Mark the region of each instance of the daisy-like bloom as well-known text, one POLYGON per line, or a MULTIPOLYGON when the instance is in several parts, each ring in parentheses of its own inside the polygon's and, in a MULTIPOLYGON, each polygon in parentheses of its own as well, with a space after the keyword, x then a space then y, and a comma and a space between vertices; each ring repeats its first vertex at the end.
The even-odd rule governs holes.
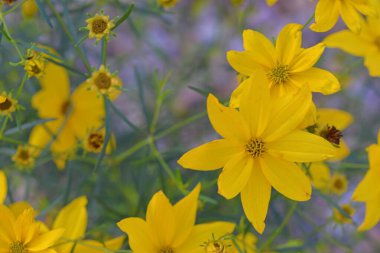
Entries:
POLYGON ((110 17, 103 14, 103 13, 99 14, 97 13, 96 15, 86 20, 87 26, 88 27, 86 27, 89 32, 89 38, 96 38, 96 42, 104 38, 108 40, 111 32, 111 29, 115 26, 114 22, 110 19, 110 17))
POLYGON ((172 8, 177 5, 177 3, 180 1, 178 0, 157 0, 158 5, 163 7, 166 8, 172 8))
POLYGON ((330 181, 329 189, 331 193, 338 195, 341 195, 347 191, 348 187, 348 181, 345 175, 343 174, 338 173, 334 173, 331 178, 330 181))
POLYGON ((11 95, 4 92, 3 91, 0 95, 0 116, 10 116, 15 110, 16 112, 18 101, 14 99, 13 99, 11 95))
POLYGON ((380 61, 380 17, 368 17, 366 21, 362 23, 362 28, 359 33, 355 33, 349 30, 345 30, 334 33, 326 37, 324 41, 328 47, 338 48, 352 55, 364 58, 364 64, 367 68, 371 76, 380 76, 380 65, 378 64, 380 61))
MULTIPOLYGON (((320 92, 326 95, 339 91, 340 87, 339 82, 333 74, 321 68, 313 67, 317 62, 325 49, 325 45, 321 43, 309 48, 301 48, 302 38, 302 25, 298 24, 288 24, 283 28, 278 37, 275 45, 267 38, 262 34, 253 30, 245 30, 243 33, 243 41, 244 51, 240 52, 236 51, 231 51, 227 52, 227 59, 230 65, 239 73, 248 76, 253 75, 256 70, 260 69, 264 71, 269 80, 269 86, 273 95, 280 96, 290 93, 296 93, 301 87, 308 86, 312 92, 320 92)), ((239 90, 242 88, 236 90, 237 94, 245 92, 239 90)))
POLYGON ((380 181, 380 177, 378 176, 380 173, 380 129, 378 135, 378 144, 372 144, 367 148, 369 164, 369 169, 363 179, 359 184, 355 190, 352 197, 354 201, 364 202, 366 205, 366 209, 365 218, 363 222, 358 229, 360 231, 368 230, 375 226, 378 222, 380 218, 380 211, 379 213, 380 205, 380 187, 379 189, 380 181))
POLYGON ((349 204, 345 204, 341 205, 342 210, 347 214, 345 215, 343 215, 340 210, 339 210, 336 208, 333 209, 333 217, 334 221, 340 224, 352 224, 352 216, 355 214, 356 210, 349 204), (351 218, 346 217, 347 215, 351 218))
POLYGON ((337 195, 341 195, 347 191, 348 187, 348 181, 345 175, 339 173, 335 173, 331 174, 328 166, 324 163, 311 163, 309 170, 312 182, 315 188, 319 189, 323 192, 337 195))
POLYGON ((3 204, 7 196, 7 181, 5 173, 1 170, 0 171, 0 205, 3 204))
POLYGON ((34 17, 38 12, 38 7, 35 0, 28 0, 24 2, 22 6, 22 13, 23 17, 30 18, 34 17))
POLYGON ((34 148, 31 147, 26 145, 19 145, 17 149, 15 154, 12 157, 12 161, 14 161, 17 166, 22 169, 32 169, 35 165, 35 153, 34 148))
POLYGON ((18 215, 17 215, 4 205, 0 205, 0 252, 19 253, 51 253, 56 252, 50 248, 58 241, 58 240, 62 235, 63 229, 52 230, 50 231, 45 231, 35 219, 35 211, 31 208, 25 209, 18 215))
POLYGON ((65 168, 65 162, 75 151, 79 143, 78 140, 83 140, 87 135, 89 129, 100 128, 104 123, 105 112, 104 111, 104 102, 102 98, 98 96, 97 92, 89 89, 89 84, 85 82, 81 84, 70 94, 70 84, 68 75, 65 69, 48 61, 46 65, 45 73, 39 80, 42 89, 34 95, 32 99, 32 105, 38 112, 39 117, 45 119, 56 119, 33 128, 29 138, 29 145, 42 149, 51 142, 50 148, 53 154, 54 161, 59 169, 65 168))
POLYGON ((123 231, 128 234, 129 240, 129 244, 133 252, 140 253, 149 253, 153 252, 162 253, 205 253, 204 243, 209 241, 212 238, 220 238, 229 234, 234 230, 235 224, 227 222, 214 222, 195 225, 196 214, 199 194, 202 187, 198 184, 188 195, 174 205, 171 204, 168 199, 162 191, 155 194, 150 201, 147 209, 146 220, 135 217, 126 218, 116 224, 123 231))
POLYGON ((122 82, 120 78, 112 74, 106 69, 104 65, 101 65, 99 69, 99 70, 93 72, 91 76, 86 82, 90 85, 90 89, 93 90, 97 91, 98 94, 102 95, 106 95, 112 100, 116 99, 117 97, 121 92, 122 82))
POLYGON ((24 62, 24 68, 26 72, 27 72, 29 77, 35 76, 35 77, 39 78, 43 76, 45 71, 45 60, 42 54, 33 50, 29 50, 28 55, 25 61, 24 62))
MULTIPOLYGON (((89 152, 98 153, 100 153, 103 147, 104 142, 105 138, 105 129, 103 128, 99 130, 91 130, 86 137, 83 142, 84 149, 89 152)), ((110 154, 113 150, 115 150, 116 143, 115 136, 112 134, 106 149, 106 154, 110 154)))
POLYGON ((239 110, 223 106, 213 95, 209 95, 207 101, 208 116, 213 127, 223 138, 209 142, 191 150, 185 154, 177 162, 185 168, 204 171, 224 168, 218 179, 218 192, 229 200, 240 193, 244 211, 249 220, 258 232, 263 233, 265 226, 265 222, 272 186, 286 197, 298 201, 305 201, 311 198, 311 185, 309 180, 302 170, 295 162, 311 162, 320 161, 333 156, 336 151, 330 143, 321 137, 298 129, 299 124, 303 121, 311 105, 311 94, 306 87, 294 95, 277 98, 270 96, 269 84, 265 72, 258 72, 241 84, 249 87, 241 97, 239 110))
POLYGON ((374 5, 371 0, 319 0, 316 6, 315 15, 315 23, 310 25, 310 29, 316 32, 325 32, 331 29, 336 23, 340 15, 344 22, 351 31, 358 33, 362 28, 362 18, 361 14, 366 15, 376 15, 377 13, 374 5))

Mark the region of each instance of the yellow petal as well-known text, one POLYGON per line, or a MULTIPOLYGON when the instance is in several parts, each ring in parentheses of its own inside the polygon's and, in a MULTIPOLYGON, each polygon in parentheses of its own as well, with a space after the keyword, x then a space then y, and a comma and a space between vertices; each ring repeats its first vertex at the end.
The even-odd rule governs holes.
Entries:
POLYGON ((297 73, 292 74, 290 78, 293 82, 298 83, 298 86, 302 86, 307 85, 309 86, 312 92, 319 92, 325 95, 329 95, 338 92, 340 89, 340 84, 338 80, 331 72, 318 68, 313 67, 305 71, 297 73))
POLYGON ((343 130, 347 128, 353 121, 353 115, 348 112, 342 110, 331 108, 318 108, 317 112, 318 116, 318 125, 322 127, 327 125, 334 126, 339 130, 343 130))
POLYGON ((335 156, 337 150, 332 144, 321 137, 307 132, 305 131, 297 130, 275 141, 265 144, 268 150, 267 152, 272 155, 281 159, 284 159, 291 162, 312 162, 321 161, 331 157, 335 156))
POLYGON ((117 223, 117 225, 124 233, 128 234, 129 244, 133 252, 149 253, 158 251, 159 249, 157 243, 157 241, 150 228, 144 220, 140 218, 126 218, 117 223))
POLYGON ((243 45, 245 50, 252 52, 252 57, 255 63, 263 67, 268 68, 272 68, 276 64, 275 49, 273 43, 262 34, 259 32, 252 30, 243 30, 243 45))
POLYGON ((29 144, 34 147, 36 147, 35 151, 35 155, 38 156, 41 150, 51 141, 53 137, 58 131, 60 127, 63 123, 63 119, 59 120, 57 120, 45 123, 44 124, 35 126, 32 130, 29 137, 29 144))
POLYGON ((27 209, 26 209, 18 216, 14 225, 14 229, 16 236, 16 240, 22 241, 24 244, 28 244, 35 237, 38 232, 38 228, 36 223, 35 220, 35 211, 31 208, 27 209))
POLYGON ((378 200, 378 198, 376 198, 366 202, 366 208, 365 217, 363 223, 358 227, 358 231, 363 231, 368 230, 375 226, 379 221, 380 217, 380 211, 379 213, 380 207, 380 203, 378 200))
POLYGON ((64 229, 55 229, 38 236, 38 237, 32 240, 27 246, 29 251, 33 252, 34 251, 40 251, 45 250, 50 247, 54 245, 63 234, 64 233, 64 229))
POLYGON ((253 159, 251 158, 243 151, 243 152, 237 155, 227 162, 220 175, 218 179, 218 193, 223 196, 227 199, 231 199, 240 193, 247 183, 251 173, 253 165, 253 159))
POLYGON ((325 44, 321 43, 318 43, 318 44, 312 47, 305 49, 304 49, 295 57, 290 65, 291 74, 292 73, 301 72, 306 70, 310 68, 315 65, 320 58, 325 48, 325 44))
POLYGON ((175 234, 176 223, 174 207, 171 204, 168 199, 162 191, 159 191, 153 196, 148 205, 146 217, 146 221, 148 225, 151 229, 158 242, 161 247, 166 247, 164 246, 172 245, 175 234))
POLYGON ((227 54, 227 60, 233 69, 237 71, 239 73, 249 76, 254 72, 256 68, 260 67, 255 61, 255 56, 253 52, 249 51, 237 52, 239 51, 228 51, 227 54))
POLYGON ((372 170, 380 171, 380 145, 373 144, 368 147, 367 147, 366 151, 368 152, 369 168, 372 170))
POLYGON ((328 189, 330 181, 330 170, 328 166, 326 164, 322 163, 312 163, 309 168, 309 170, 311 177, 312 182, 315 187, 316 188, 322 191, 326 192, 328 189))
POLYGON ((380 60, 380 53, 377 52, 377 53, 366 55, 364 59, 364 63, 367 68, 368 68, 369 74, 370 76, 379 77, 380 75, 380 65, 378 64, 380 60))
POLYGON ((16 219, 15 215, 13 214, 9 208, 4 205, 0 205, 0 212, 1 222, 0 229, 1 239, 6 241, 9 243, 15 240, 16 236, 14 226, 16 219))
POLYGON ((271 186, 263 174, 258 161, 255 161, 254 167, 250 176, 248 182, 244 188, 241 193, 241 199, 244 211, 248 219, 252 224, 258 233, 262 234, 265 228, 265 221, 267 214, 271 193, 271 186))
POLYGON ((174 207, 176 223, 176 229, 174 243, 171 247, 177 247, 185 241, 189 236, 195 223, 198 200, 201 188, 199 183, 191 192, 178 202, 176 203, 174 207))
MULTIPOLYGON (((28 202, 24 201, 21 201, 13 203, 8 206, 9 208, 15 216, 16 217, 17 217, 22 214, 25 210, 29 209, 33 209, 33 207, 28 202)), ((34 216, 38 215, 37 214, 35 211, 34 216)))
POLYGON ((350 154, 350 150, 347 144, 344 139, 341 139, 340 142, 339 147, 336 148, 336 153, 334 157, 328 159, 328 161, 335 162, 340 161, 344 159, 350 154))
POLYGON ((76 243, 74 252, 77 253, 100 253, 107 252, 107 250, 103 244, 99 242, 92 240, 81 240, 76 243))
POLYGON ((366 174, 362 180, 358 185, 354 191, 352 197, 353 201, 362 201, 369 202, 377 198, 380 194, 380 190, 377 186, 379 185, 380 181, 378 177, 379 171, 380 170, 377 170, 369 169, 366 174))
POLYGON ((181 166, 188 169, 201 170, 215 170, 224 167, 230 158, 242 150, 237 146, 229 141, 222 139, 219 140, 215 140, 197 147, 189 151, 182 156, 178 161, 181 166))
POLYGON ((363 19, 358 12, 354 7, 351 2, 345 1, 341 1, 341 6, 340 8, 341 16, 343 20, 349 29, 356 33, 360 32, 361 27, 361 23, 364 22, 363 19))
POLYGON ((104 243, 107 249, 116 250, 114 251, 121 249, 125 240, 125 236, 118 236, 118 237, 105 241, 104 243))
POLYGON ((5 201, 7 194, 7 182, 5 174, 1 169, 0 172, 0 206, 5 201))
POLYGON ((301 49, 302 37, 302 30, 301 32, 302 25, 293 23, 288 24, 283 28, 278 36, 276 43, 276 51, 279 58, 280 63, 284 65, 290 65, 294 57, 299 53, 301 49))
POLYGON ((240 113, 236 109, 228 107, 221 105, 216 97, 210 94, 207 99, 207 110, 209 119, 214 129, 222 136, 227 139, 238 141, 245 143, 249 138, 249 131, 240 113))
POLYGON ((319 0, 319 1, 316 6, 315 15, 315 23, 314 23, 310 25, 310 29, 316 32, 325 32, 331 29, 336 23, 339 17, 339 5, 338 1, 324 0, 319 0))
POLYGON ((266 0, 267 4, 270 6, 271 6, 277 3, 278 0, 266 0))
POLYGON ((262 169, 263 173, 269 182, 278 192, 282 194, 286 197, 293 200, 300 201, 306 201, 310 199, 311 195, 311 184, 309 180, 306 176, 304 172, 296 164, 275 158, 267 154, 263 159, 260 159, 260 165, 262 169))
POLYGON ((191 234, 187 240, 178 248, 173 252, 190 253, 205 253, 204 245, 208 240, 212 240, 213 238, 218 239, 224 236, 231 234, 235 227, 235 223, 225 222, 211 222, 213 223, 208 223, 196 225, 193 229, 191 234))
POLYGON ((329 47, 334 48, 338 48, 342 50, 355 56, 364 56, 368 53, 367 52, 371 51, 375 49, 373 44, 366 40, 362 37, 356 34, 349 30, 344 30, 332 34, 328 36, 324 39, 324 43, 329 47))
POLYGON ((259 137, 263 132, 267 126, 269 118, 270 106, 270 96, 269 83, 267 77, 263 71, 256 71, 255 74, 245 81, 248 87, 241 97, 239 111, 243 116, 245 121, 248 125, 251 137, 259 137))

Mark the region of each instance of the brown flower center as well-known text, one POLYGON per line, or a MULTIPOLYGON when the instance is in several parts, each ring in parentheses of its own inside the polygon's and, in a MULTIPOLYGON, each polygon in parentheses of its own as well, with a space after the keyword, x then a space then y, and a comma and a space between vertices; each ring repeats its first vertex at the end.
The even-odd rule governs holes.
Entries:
POLYGON ((265 144, 261 139, 257 138, 252 138, 245 146, 245 151, 254 158, 257 158, 262 156, 266 150, 265 145, 265 144))
POLYGON ((97 150, 98 149, 102 147, 104 140, 103 135, 99 133, 93 133, 89 135, 88 140, 88 145, 97 150))
POLYGON ((174 253, 174 250, 170 247, 166 247, 162 248, 159 252, 160 253, 174 253))
POLYGON ((268 79, 274 83, 275 85, 279 85, 283 84, 287 82, 290 76, 289 67, 290 66, 286 65, 277 64, 267 75, 268 79))
POLYGON ((11 243, 9 250, 10 253, 27 253, 28 251, 24 244, 20 241, 15 241, 11 243))
POLYGON ((70 102, 68 101, 67 101, 63 103, 61 107, 61 111, 62 115, 66 115, 66 114, 69 110, 70 106, 70 102))
POLYGON ((374 42, 376 46, 378 49, 379 51, 380 49, 380 37, 377 37, 374 42))
POLYGON ((111 84, 111 78, 105 73, 99 73, 95 79, 95 84, 98 88, 99 89, 106 89, 110 88, 111 84))
POLYGON ((92 22, 92 31, 96 34, 100 34, 104 32, 107 28, 108 23, 102 19, 97 19, 92 22))
POLYGON ((19 152, 18 156, 20 160, 27 161, 30 157, 29 151, 27 149, 23 149, 19 152))
POLYGON ((344 182, 339 178, 338 178, 334 181, 333 185, 335 189, 340 190, 344 188, 344 182))
POLYGON ((0 110, 5 111, 11 108, 12 106, 12 101, 10 99, 6 98, 4 99, 6 100, 2 100, 4 101, 0 103, 0 110))
POLYGON ((207 244, 205 249, 206 253, 225 253, 227 252, 227 248, 224 244, 223 242, 219 241, 212 241, 208 243, 207 244))
POLYGON ((340 144, 340 140, 343 136, 340 130, 338 130, 335 126, 331 126, 327 125, 325 129, 321 131, 320 136, 321 136, 330 142, 334 144, 338 145, 340 144))

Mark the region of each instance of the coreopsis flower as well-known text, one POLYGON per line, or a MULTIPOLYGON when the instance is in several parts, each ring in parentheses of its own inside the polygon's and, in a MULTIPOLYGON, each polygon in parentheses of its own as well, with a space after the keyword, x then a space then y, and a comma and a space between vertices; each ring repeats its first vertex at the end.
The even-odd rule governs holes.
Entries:
POLYGON ((11 211, 11 209, 3 205, 0 205, 0 245, 0 252, 19 253, 40 253, 53 252, 51 248, 59 239, 63 233, 63 229, 58 229, 49 231, 45 231, 35 219, 35 211, 31 208, 25 209, 18 215, 11 211))
POLYGON ((269 80, 264 72, 258 72, 241 84, 248 87, 242 95, 240 101, 239 110, 223 106, 211 93, 207 99, 207 109, 210 122, 214 128, 223 138, 202 145, 189 151, 180 158, 178 163, 185 168, 204 171, 224 168, 218 179, 218 192, 226 198, 231 199, 240 193, 244 211, 250 222, 260 234, 264 231, 265 223, 272 186, 279 192, 288 198, 298 201, 305 201, 311 198, 311 183, 303 171, 296 163, 320 161, 333 156, 336 151, 330 143, 321 137, 298 129, 298 125, 302 122, 311 104, 311 93, 305 88, 290 96, 285 96, 281 98, 270 96, 269 80))
POLYGON ((0 171, 0 205, 3 204, 6 199, 7 195, 7 181, 5 173, 1 170, 0 171))
POLYGON ((309 168, 311 179, 314 187, 320 190, 325 193, 333 194, 337 195, 341 195, 347 191, 348 187, 348 182, 347 178, 344 174, 338 173, 331 173, 329 167, 324 163, 312 163, 309 168))
POLYGON ((112 100, 116 99, 117 97, 121 92, 122 83, 121 79, 113 74, 112 74, 106 69, 104 65, 101 65, 99 69, 99 70, 93 72, 90 78, 86 81, 90 87, 91 90, 95 90, 98 94, 102 95, 106 95, 112 100))
POLYGON ((315 22, 310 25, 310 29, 316 32, 325 32, 333 28, 337 21, 340 15, 349 29, 356 33, 362 29, 362 18, 361 14, 366 15, 374 15, 377 13, 373 4, 370 0, 319 0, 316 6, 315 15, 315 22))
POLYGON ((341 211, 336 208, 333 209, 333 220, 338 223, 341 224, 352 224, 352 216, 355 214, 356 210, 349 204, 344 204, 340 206, 342 209, 346 214, 346 215, 343 215, 341 211), (346 217, 348 215, 351 218, 346 217))
POLYGON ((29 144, 34 147, 38 147, 42 149, 51 142, 50 148, 55 162, 58 168, 63 169, 65 166, 65 162, 75 151, 78 145, 78 140, 83 140, 90 129, 99 128, 104 124, 104 119, 105 115, 104 108, 104 102, 102 98, 98 96, 97 92, 89 89, 89 84, 85 82, 81 84, 71 93, 70 90, 70 84, 68 75, 65 69, 48 61, 46 65, 45 73, 39 80, 42 89, 34 95, 32 99, 32 105, 38 112, 39 117, 45 119, 55 119, 40 125, 35 126, 32 131, 29 138, 29 144))
MULTIPOLYGON (((340 87, 339 82, 333 74, 321 68, 314 67, 325 49, 325 45, 321 43, 309 48, 301 48, 302 38, 302 25, 298 24, 288 24, 283 28, 278 37, 275 45, 267 38, 262 34, 253 30, 245 30, 243 33, 243 39, 244 51, 240 52, 236 51, 231 51, 227 52, 227 59, 230 65, 239 73, 248 76, 253 75, 256 70, 260 69, 264 71, 269 80, 268 84, 271 90, 271 94, 281 96, 290 93, 295 93, 301 88, 305 86, 309 87, 312 92, 320 92, 326 95, 339 91, 340 87)), ((235 92, 240 92, 238 88, 235 92)))
POLYGON ((379 213, 380 205, 379 199, 380 197, 380 190, 379 186, 380 182, 380 177, 378 176, 380 172, 380 129, 378 135, 378 144, 373 144, 368 147, 367 148, 369 164, 369 169, 363 179, 359 184, 355 190, 352 197, 353 201, 364 202, 366 205, 365 219, 358 229, 360 231, 368 230, 377 224, 380 218, 380 211, 379 213))
POLYGON ((231 233, 234 230, 235 224, 227 222, 214 222, 195 225, 198 198, 201 188, 199 184, 187 195, 173 206, 162 191, 156 193, 149 202, 146 215, 146 220, 135 217, 131 217, 124 219, 117 223, 118 227, 123 231, 128 234, 129 240, 129 244, 133 252, 188 253, 186 252, 199 253, 205 253, 204 243, 209 241, 212 238, 220 238, 231 233))
POLYGON ((28 0, 24 2, 21 8, 22 8, 22 15, 26 18, 31 18, 35 16, 38 12, 38 8, 37 4, 35 0, 28 0))
POLYGON ((33 50, 29 50, 28 53, 26 60, 24 62, 24 68, 26 72, 27 72, 29 77, 33 77, 34 76, 38 78, 42 77, 44 75, 45 71, 46 60, 41 53, 38 52, 33 50))
POLYGON ((12 98, 12 95, 4 92, 3 91, 0 95, 0 116, 9 116, 14 112, 17 110, 18 101, 16 99, 12 98))
POLYGON ((366 21, 362 23, 362 27, 359 33, 355 33, 349 30, 345 30, 334 33, 330 35, 325 38, 324 43, 329 47, 338 48, 352 55, 364 58, 364 64, 367 68, 371 76, 380 76, 380 65, 378 64, 380 60, 380 33, 379 29, 380 17, 368 17, 366 21))
POLYGON ((158 5, 168 9, 171 8, 172 8, 177 5, 177 3, 180 1, 178 0, 157 0, 158 5))
POLYGON ((86 20, 87 25, 86 29, 89 31, 89 38, 96 38, 96 42, 104 38, 108 40, 112 29, 115 25, 113 21, 114 20, 110 20, 110 17, 105 15, 102 13, 98 14, 98 12, 96 15, 86 20))
MULTIPOLYGON (((90 130, 87 135, 85 139, 83 141, 83 146, 86 151, 96 153, 100 153, 103 147, 103 146, 105 139, 105 129, 103 128, 99 130, 90 130)), ((106 154, 108 154, 112 152, 115 148, 116 144, 115 136, 112 134, 106 148, 106 154)))
POLYGON ((12 161, 14 161, 16 165, 17 166, 21 169, 26 170, 32 169, 35 165, 35 149, 29 146, 25 145, 19 145, 17 149, 15 154, 12 157, 12 161))

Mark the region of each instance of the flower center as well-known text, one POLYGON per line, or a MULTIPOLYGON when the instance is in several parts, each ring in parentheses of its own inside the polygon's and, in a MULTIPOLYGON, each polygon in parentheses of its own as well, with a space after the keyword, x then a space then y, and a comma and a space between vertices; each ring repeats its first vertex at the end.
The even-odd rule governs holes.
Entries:
POLYGON ((61 111, 62 115, 66 115, 66 114, 68 111, 70 107, 70 103, 71 102, 67 101, 63 103, 61 107, 61 111))
POLYGON ((205 248, 206 253, 225 253, 227 252, 227 248, 224 244, 224 243, 219 240, 217 241, 212 241, 208 242, 205 248))
POLYGON ((20 160, 27 161, 30 157, 30 155, 27 149, 24 149, 20 151, 18 155, 18 157, 20 160))
POLYGON ((262 156, 266 150, 265 145, 265 143, 260 139, 256 138, 252 138, 245 146, 245 151, 254 158, 257 158, 262 156))
POLYGON ((107 22, 102 19, 96 19, 98 20, 94 20, 92 24, 92 31, 97 34, 101 34, 102 33, 106 30, 107 26, 107 22))
POLYGON ((1 96, 0 103, 0 110, 5 111, 11 108, 12 106, 12 102, 7 97, 1 96))
POLYGON ((340 144, 340 140, 343 136, 340 130, 338 130, 335 126, 331 126, 327 125, 324 130, 321 131, 320 136, 324 138, 330 142, 334 144, 338 145, 340 144))
POLYGON ((288 81, 290 75, 289 71, 289 67, 290 66, 286 65, 277 64, 267 75, 268 79, 274 83, 275 85, 279 85, 283 84, 288 81))
POLYGON ((166 247, 162 248, 159 252, 160 253, 174 253, 174 250, 170 247, 166 247))
POLYGON ((377 37, 374 42, 378 49, 379 51, 380 49, 380 37, 377 37))
POLYGON ((35 74, 36 75, 40 74, 42 71, 42 70, 38 65, 36 62, 34 62, 30 65, 32 65, 31 70, 31 72, 35 74))
POLYGON ((107 74, 103 73, 99 73, 95 79, 95 84, 98 88, 99 89, 108 89, 111 85, 111 79, 107 74))
POLYGON ((88 138, 88 145, 90 146, 96 150, 102 147, 104 140, 103 135, 98 133, 92 133, 88 138))
POLYGON ((14 241, 16 242, 12 242, 9 249, 10 251, 8 252, 13 253, 27 253, 28 251, 24 244, 20 241, 14 241))

